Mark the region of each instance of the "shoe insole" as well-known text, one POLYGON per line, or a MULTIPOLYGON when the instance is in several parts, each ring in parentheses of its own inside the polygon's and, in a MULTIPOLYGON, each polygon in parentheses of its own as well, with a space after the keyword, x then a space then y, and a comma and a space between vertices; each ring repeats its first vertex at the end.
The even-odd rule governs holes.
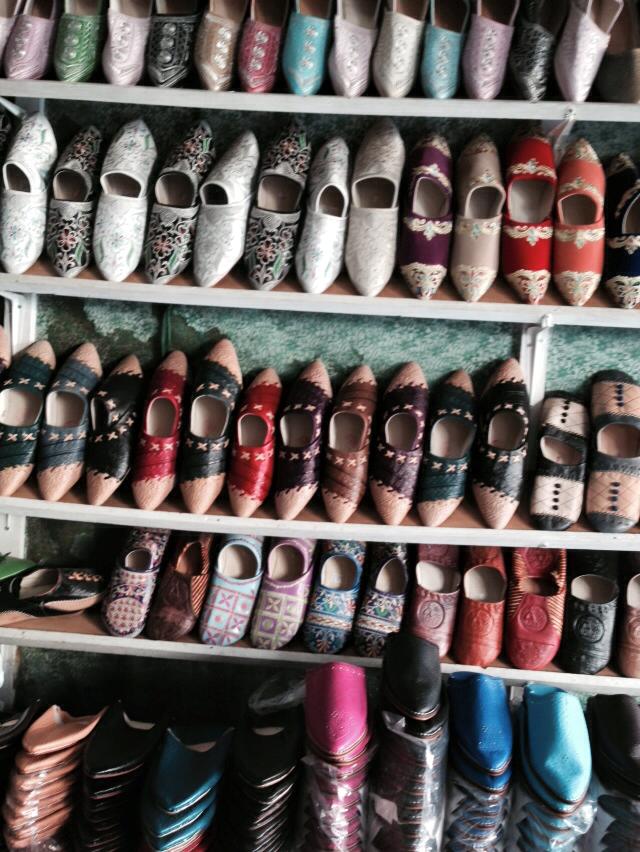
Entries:
POLYGON ((421 561, 416 564, 416 579, 419 586, 429 591, 437 593, 447 593, 454 592, 460 585, 460 573, 451 569, 429 562, 421 561))
POLYGON ((371 29, 375 29, 377 25, 377 16, 379 8, 379 0, 342 0, 338 0, 338 14, 342 13, 342 17, 348 22, 357 26, 371 29))
POLYGON ((288 544, 278 544, 271 551, 268 561, 268 574, 272 579, 286 582, 290 582, 299 579, 302 575, 304 571, 304 558, 302 553, 298 548, 288 544))
POLYGON ((463 583, 465 595, 469 600, 492 603, 498 603, 504 600, 506 589, 506 581, 499 571, 493 567, 480 565, 470 569, 464 574, 463 583))
POLYGON ((153 400, 148 410, 146 419, 145 430, 149 436, 162 438, 169 437, 174 433, 177 427, 177 411, 172 401, 166 398, 159 397, 153 400))
POLYGON ((259 447, 263 446, 267 438, 268 426, 261 417, 250 414, 243 414, 238 421, 238 432, 239 444, 244 447, 259 447))
POLYGON ((272 736, 276 735, 280 733, 284 730, 284 726, 267 726, 263 727, 256 727, 252 729, 255 734, 259 736, 272 736))
POLYGON ((142 194, 142 185, 137 179, 129 175, 118 172, 112 172, 102 176, 101 181, 105 193, 109 195, 134 198, 139 198, 142 194))
POLYGON ((198 5, 194 0, 156 0, 156 11, 158 15, 170 15, 174 16, 185 15, 193 15, 197 11, 198 5))
POLYGON ((387 422, 385 426, 385 438, 388 444, 397 450, 408 451, 412 450, 417 439, 418 427, 416 420, 411 414, 401 412, 392 415, 387 422))
POLYGON ((195 436, 215 439, 220 437, 226 432, 229 416, 229 409, 222 401, 210 396, 203 395, 196 398, 192 405, 190 424, 190 430, 195 436))
POLYGON ((203 573, 203 569, 201 547, 199 541, 194 541, 189 543, 179 556, 176 566, 176 572, 184 576, 189 577, 197 576, 203 573))
POLYGON ((590 603, 599 604, 605 604, 613 600, 616 588, 614 582, 608 578, 599 575, 591 574, 576 577, 571 584, 571 591, 572 595, 580 600, 590 603))
POLYGON ((638 25, 638 17, 636 5, 630 2, 623 2, 622 10, 611 32, 610 40, 607 49, 607 54, 620 54, 640 46, 640 33, 638 25))
POLYGON ((497 187, 487 186, 483 187, 477 187, 471 191, 467 204, 467 209, 466 214, 468 218, 481 219, 495 218, 499 215, 502 209, 503 201, 504 196, 497 187))
POLYGON ((57 200, 80 202, 86 201, 89 194, 90 190, 81 175, 77 171, 70 169, 62 169, 54 176, 52 184, 53 197, 57 200))
POLYGON ((307 15, 319 18, 330 19, 331 11, 333 5, 332 0, 300 0, 299 6, 299 10, 302 15, 307 15))
POLYGON ((371 178, 364 178, 355 182, 352 193, 352 199, 355 207, 367 209, 389 209, 394 206, 395 196, 395 188, 391 180, 380 177, 373 177, 371 178))
POLYGON ((578 465, 582 460, 582 455, 577 449, 558 439, 545 436, 540 441, 540 449, 544 458, 555 463, 566 465, 578 465))
POLYGON ((467 7, 464 0, 432 0, 433 4, 433 10, 432 21, 434 26, 454 32, 461 33, 465 23, 467 15, 467 7))
POLYGON ((533 179, 514 181, 510 189, 510 211, 511 217, 515 222, 530 223, 538 223, 550 217, 554 196, 554 188, 548 181, 533 179))
POLYGON ((24 10, 24 14, 46 19, 51 18, 53 11, 53 0, 27 0, 24 10))
POLYGON ((79 15, 92 16, 100 14, 102 5, 101 0, 67 0, 65 11, 71 14, 79 15))
POLYGON ((209 6, 211 13, 223 19, 239 23, 244 20, 247 6, 247 0, 210 0, 209 6))
POLYGON ((31 186, 28 176, 20 166, 14 163, 5 163, 3 171, 3 175, 5 188, 15 191, 22 192, 30 192, 31 186))
POLYGON ((375 585, 375 589, 380 592, 398 595, 404 594, 406 587, 406 574, 404 566, 400 559, 394 557, 386 562, 381 568, 378 574, 375 585))
POLYGON ((42 568, 34 571, 21 579, 19 590, 19 599, 42 596, 52 592, 58 582, 59 577, 58 573, 55 569, 47 568, 42 568))
POLYGON ((473 441, 474 435, 473 428, 468 424, 455 417, 443 417, 435 423, 432 429, 430 439, 430 452, 442 458, 461 458, 469 449, 473 441))
POLYGON ((591 18, 603 32, 608 33, 610 30, 618 14, 621 5, 620 0, 592 0, 591 11, 591 18))
POLYGON ((203 205, 218 206, 229 205, 229 199, 227 191, 221 186, 212 182, 203 186, 201 190, 201 201, 203 205))
POLYGON ((558 590, 557 585, 552 577, 547 576, 537 577, 528 576, 521 583, 522 588, 525 593, 543 596, 548 596, 556 594, 558 590))
POLYGON ((120 10, 122 14, 132 17, 143 18, 148 18, 151 13, 152 0, 120 0, 120 10))
POLYGON ((124 567, 130 570, 137 571, 149 571, 152 565, 152 556, 149 550, 139 548, 141 549, 135 549, 127 553, 124 562, 124 567))
POLYGON ((640 456, 640 431, 633 426, 624 424, 610 424, 600 429, 597 436, 597 449, 605 454, 619 458, 635 458, 640 456))
POLYGON ((631 607, 640 608, 640 574, 637 574, 629 580, 627 587, 627 592, 626 596, 627 604, 631 607))
POLYGON ((366 433, 366 424, 363 418, 359 415, 347 412, 338 412, 331 417, 329 428, 329 444, 330 448, 341 452, 355 452, 361 449, 366 433))
POLYGON ((279 175, 267 175, 260 180, 256 201, 258 208, 279 213, 293 213, 298 209, 302 191, 300 185, 293 179, 279 175))
POLYGON ((83 400, 76 394, 71 393, 64 391, 53 391, 47 395, 46 401, 45 420, 47 425, 53 427, 77 427, 81 424, 85 409, 83 400))
POLYGON ((449 200, 442 187, 439 183, 432 179, 423 177, 418 180, 414 192, 412 208, 415 214, 429 218, 435 218, 448 214, 449 200))
POLYGON ((395 11, 400 14, 422 21, 426 15, 426 9, 427 3, 423 0, 396 0, 395 5, 395 11))
POLYGON ((480 14, 484 17, 499 23, 506 25, 512 24, 512 20, 516 6, 516 0, 480 0, 479 7, 480 14))
POLYGON ((288 0, 252 0, 252 5, 253 17, 258 22, 273 26, 282 26, 288 9, 288 0))
POLYGON ((134 730, 145 731, 151 730, 155 726, 156 722, 145 722, 133 720, 128 716, 126 712, 123 712, 123 719, 126 725, 134 730))
POLYGON ((561 222, 568 225, 578 226, 591 224, 595 222, 597 213, 597 208, 594 200, 584 195, 573 195, 559 201, 559 217, 561 222))
POLYGON ((488 432, 488 442, 493 446, 505 450, 515 450, 521 445, 524 438, 525 430, 524 424, 521 416, 516 413, 508 411, 504 411, 496 414, 491 419, 488 432))
POLYGON ((317 205, 318 211, 323 214, 338 217, 345 217, 347 210, 347 200, 341 191, 335 185, 329 185, 322 190, 318 198, 317 205))
POLYGON ((37 395, 29 391, 16 389, 5 389, 0 392, 0 423, 6 426, 30 426, 35 424, 39 418, 41 407, 41 400, 37 395))
POLYGON ((245 580, 253 578, 257 575, 259 567, 257 558, 254 554, 248 547, 238 544, 228 544, 221 549, 218 558, 218 572, 223 576, 230 579, 245 580))
POLYGON ((187 208, 192 207, 195 203, 195 192, 194 187, 186 174, 176 171, 164 174, 157 179, 155 187, 155 193, 157 202, 162 205, 180 208, 187 208))
POLYGON ((289 412, 282 417, 280 423, 280 432, 283 443, 287 447, 303 447, 308 445, 312 441, 314 421, 311 415, 307 413, 289 412))
POLYGON ((636 233, 640 232, 640 196, 634 199, 627 209, 623 217, 621 225, 622 233, 636 233))
POLYGON ((332 556, 325 561, 322 567, 320 582, 323 586, 330 589, 346 591, 352 589, 354 585, 356 576, 356 568, 354 563, 349 557, 343 556, 332 556))
POLYGON ((8 18, 12 18, 16 13, 18 4, 18 0, 0 0, 0 17, 8 18))

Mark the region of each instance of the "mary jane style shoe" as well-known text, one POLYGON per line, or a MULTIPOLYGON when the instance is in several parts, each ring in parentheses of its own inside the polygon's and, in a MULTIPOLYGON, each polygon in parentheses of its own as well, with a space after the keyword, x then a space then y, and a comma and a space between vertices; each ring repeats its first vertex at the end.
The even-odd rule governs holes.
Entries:
POLYGON ((640 305, 640 181, 635 163, 625 152, 612 159, 607 170, 606 201, 606 225, 605 286, 615 304, 623 308, 632 309, 640 305))
POLYGON ((277 73, 284 28, 289 10, 289 0, 250 0, 249 18, 244 23, 239 49, 238 69, 240 82, 244 91, 252 93, 266 93, 273 89, 277 73))
POLYGON ((541 135, 529 135, 514 140, 508 148, 506 180, 507 199, 502 234, 502 270, 507 281, 525 303, 534 304, 539 302, 545 294, 551 277, 551 267, 553 227, 552 213, 557 181, 552 147, 547 138, 541 135))
POLYGON ((100 181, 103 192, 98 202, 93 239, 94 256, 99 270, 106 280, 123 281, 137 268, 143 250, 148 204, 148 182, 157 157, 155 142, 146 124, 139 118, 124 125, 111 143, 104 161, 100 181))
POLYGON ((4 68, 8 79, 41 79, 47 72, 51 63, 58 18, 60 10, 58 0, 26 0, 17 15, 4 51, 4 68))
POLYGON ((326 62, 331 26, 331 15, 333 0, 294 0, 294 8, 290 16, 283 50, 282 63, 283 72, 289 88, 292 93, 300 95, 314 95, 320 90, 326 74, 326 62))
POLYGON ((102 370, 98 354, 93 344, 85 342, 71 354, 58 371, 46 397, 44 415, 38 442, 37 475, 39 491, 44 500, 59 501, 81 478, 84 468, 84 458, 89 426, 89 398, 102 375, 102 370))
POLYGON ((14 138, 2 167, 2 193, 0 197, 0 261, 5 271, 14 274, 23 274, 38 259, 44 247, 46 226, 46 209, 48 176, 57 156, 57 146, 52 128, 47 118, 41 113, 35 113, 24 120, 14 138))
POLYGON ((372 71, 375 85, 380 95, 386 97, 403 97, 409 94, 414 84, 418 70, 428 4, 430 0, 387 0, 379 36, 373 56, 372 71))
POLYGON ((463 54, 462 63, 465 87, 468 97, 487 100, 496 98, 502 89, 505 77, 509 52, 514 33, 514 24, 521 0, 475 0, 475 11, 471 16, 471 23, 463 54))
POLYGON ((567 15, 569 0, 522 0, 516 24, 516 31, 513 44, 509 55, 509 66, 514 81, 523 98, 532 102, 538 102, 545 97, 552 69, 553 59, 558 37, 567 15))
POLYGON ((453 647, 453 656, 460 665, 488 667, 498 658, 502 648, 507 586, 507 576, 501 549, 497 547, 469 547, 466 551, 466 566, 463 574, 461 594, 458 609, 458 624, 453 647))
POLYGON ((591 297, 600 283, 604 264, 605 240, 604 206, 605 174, 599 159, 590 144, 584 139, 579 139, 568 148, 558 169, 558 191, 556 201, 556 223, 554 231, 553 268, 554 282, 565 300, 571 305, 578 306, 585 304, 591 297))
POLYGON ((135 426, 143 388, 143 375, 138 358, 133 354, 122 359, 100 385, 93 396, 90 407, 90 432, 86 452, 86 486, 88 502, 92 505, 102 505, 120 486, 130 470, 135 426))
POLYGON ((325 291, 338 277, 343 265, 349 205, 348 177, 349 173, 349 149, 342 137, 334 137, 321 147, 313 160, 309 175, 307 212, 296 255, 295 265, 299 283, 306 292, 317 294, 325 291))
POLYGON ((599 532, 619 533, 627 531, 639 521, 640 513, 640 386, 626 373, 615 370, 597 372, 592 378, 591 401, 592 439, 586 501, 586 512, 590 525, 599 532))
POLYGON ((370 491, 377 510, 384 523, 394 525, 402 523, 412 505, 419 472, 426 422, 428 394, 427 382, 419 365, 413 361, 406 364, 396 373, 387 387, 382 402, 382 413, 377 437, 371 454, 370 491))
POLYGON ((200 121, 188 131, 184 138, 170 153, 155 183, 154 193, 155 199, 150 215, 144 249, 145 275, 151 283, 165 284, 184 271, 191 260, 198 208, 198 192, 200 183, 209 170, 215 155, 212 131, 207 121, 200 121))
POLYGON ((244 252, 244 260, 251 286, 260 290, 271 290, 285 278, 293 262, 301 213, 301 202, 307 179, 311 154, 311 150, 305 130, 299 125, 294 123, 271 145, 263 159, 255 202, 250 213, 244 252))
POLYGON ((56 75, 60 81, 77 82, 88 81, 94 75, 99 59, 99 53, 102 36, 105 28, 105 20, 103 0, 92 0, 86 5, 78 0, 65 0, 63 13, 59 21, 54 52, 54 64, 56 75))
POLYGON ((275 483, 275 497, 276 513, 280 519, 289 520, 298 516, 319 488, 322 444, 329 407, 332 397, 331 383, 323 363, 317 359, 303 370, 289 390, 278 426, 279 437, 275 483))
POLYGON ((458 160, 457 171, 458 214, 455 221, 455 231, 451 261, 450 274, 454 284, 463 299, 473 302, 481 299, 495 281, 499 267, 502 212, 505 200, 505 192, 502 182, 498 152, 492 140, 485 136, 479 136, 466 146, 458 160))
POLYGON ((409 160, 408 191, 401 227, 398 260, 400 270, 412 294, 418 299, 429 299, 437 292, 447 272, 452 229, 452 163, 450 149, 445 139, 437 135, 432 135, 419 142, 412 152, 409 160))
POLYGON ((199 27, 195 45, 195 65, 204 87, 212 91, 224 91, 229 89, 232 84, 236 51, 241 29, 248 7, 248 0, 229 4, 224 0, 209 0, 208 8, 203 17, 199 27))
POLYGON ((259 157, 258 143, 252 131, 244 131, 232 144, 214 166, 200 188, 200 207, 197 222, 193 264, 195 281, 200 286, 207 287, 215 285, 230 272, 243 255, 248 220, 259 157))
POLYGON ((33 469, 37 443, 44 406, 44 399, 56 362, 54 353, 48 341, 40 340, 28 347, 3 374, 0 393, 0 495, 9 497, 27 480, 33 469))
POLYGON ((609 41, 596 78, 596 87, 603 100, 609 102, 636 103, 640 102, 640 24, 636 4, 630 0, 623 0, 622 10, 611 30, 609 41))
POLYGON ((405 605, 405 597, 409 580, 407 546, 402 544, 392 544, 376 543, 371 546, 369 577, 363 598, 355 620, 354 631, 354 642, 359 655, 373 657, 383 657, 388 637, 400 631, 405 605))
POLYGON ((176 469, 188 366, 186 356, 180 350, 169 353, 156 369, 151 380, 142 420, 132 471, 132 491, 136 505, 140 508, 150 510, 157 508, 173 489, 176 478, 176 469))
POLYGON ((345 257, 346 266, 353 285, 361 295, 376 296, 389 282, 395 266, 399 210, 398 197, 405 157, 404 143, 395 125, 388 118, 378 122, 369 129, 356 155, 351 187, 351 199, 345 257))
POLYGON ((334 23, 334 37, 328 65, 330 77, 335 93, 341 96, 356 97, 365 93, 369 85, 371 58, 378 34, 378 21, 380 12, 381 0, 337 0, 337 8, 334 23))
POLYGON ((232 343, 227 339, 221 339, 209 352, 201 363, 196 375, 188 415, 189 420, 183 440, 179 479, 182 496, 188 511, 197 514, 205 514, 219 495, 224 485, 230 441, 232 417, 242 384, 242 376, 236 353, 232 343))
POLYGON ((560 392, 549 392, 542 406, 538 459, 530 506, 531 519, 536 528, 548 530, 565 530, 579 519, 583 504, 589 429, 589 417, 587 408, 579 398, 560 392))
POLYGON ((518 508, 523 488, 528 436, 530 427, 528 394, 521 367, 517 360, 511 358, 501 363, 493 373, 480 400, 478 437, 472 464, 473 491, 476 502, 486 523, 493 529, 502 529, 506 527, 518 508))
POLYGON ((419 478, 416 499, 419 516, 425 526, 439 526, 451 516, 463 500, 471 461, 471 450, 476 435, 475 398, 471 378, 465 371, 459 370, 447 376, 435 391, 432 401, 430 422, 419 478))
POLYGON ((75 135, 57 162, 52 181, 52 195, 49 205, 46 238, 47 253, 56 273, 62 277, 72 278, 88 267, 91 257, 93 218, 103 138, 99 130, 91 125, 75 135))
POLYGON ((427 98, 447 99, 455 97, 459 86, 461 57, 469 15, 469 0, 429 0, 428 20, 425 30, 423 51, 420 74, 423 91, 427 98))
POLYGON ((555 54, 554 65, 556 78, 564 99, 573 102, 582 102, 587 99, 609 42, 612 29, 623 8, 624 0, 571 0, 567 20, 555 54))
POLYGON ((154 85, 167 88, 176 86, 188 76, 192 67, 193 53, 197 27, 200 19, 199 5, 196 0, 155 0, 155 9, 151 21, 147 49, 147 73, 150 80, 154 85))
POLYGON ((152 0, 109 0, 109 6, 107 15, 108 35, 102 54, 102 66, 104 75, 108 82, 115 85, 130 86, 136 85, 142 77, 145 66, 145 53, 151 25, 152 0))

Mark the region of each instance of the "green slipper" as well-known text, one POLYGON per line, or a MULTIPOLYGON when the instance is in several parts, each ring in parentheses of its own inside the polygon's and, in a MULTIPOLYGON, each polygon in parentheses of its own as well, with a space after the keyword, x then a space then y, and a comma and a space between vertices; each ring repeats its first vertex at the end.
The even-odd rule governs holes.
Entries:
POLYGON ((0 583, 28 570, 36 567, 37 563, 31 560, 15 557, 9 554, 0 554, 0 583))
POLYGON ((97 66, 105 24, 101 0, 93 0, 97 8, 96 14, 78 14, 70 10, 78 7, 77 0, 66 0, 64 12, 60 18, 54 52, 54 67, 59 81, 82 82, 91 78, 97 66))

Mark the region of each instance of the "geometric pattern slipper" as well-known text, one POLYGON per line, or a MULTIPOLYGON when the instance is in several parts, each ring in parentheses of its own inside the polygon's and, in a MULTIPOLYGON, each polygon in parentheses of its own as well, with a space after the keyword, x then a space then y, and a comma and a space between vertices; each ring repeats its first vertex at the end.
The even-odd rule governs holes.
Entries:
POLYGON ((38 436, 44 405, 44 398, 56 361, 53 350, 48 341, 40 340, 28 347, 13 363, 5 373, 1 384, 0 399, 0 495, 11 496, 28 478, 33 468, 38 436))
POLYGON ((189 421, 184 433, 179 479, 181 493, 188 511, 195 514, 205 514, 219 495, 224 485, 230 440, 232 417, 242 384, 242 375, 234 347, 230 340, 224 338, 213 346, 201 363, 196 375, 188 412, 189 421))
POLYGON ((38 441, 37 468, 38 488, 44 500, 59 501, 79 480, 83 474, 85 449, 89 424, 89 410, 88 399, 102 375, 102 370, 98 353, 94 345, 87 342, 78 347, 62 365, 46 397, 44 419, 38 441))

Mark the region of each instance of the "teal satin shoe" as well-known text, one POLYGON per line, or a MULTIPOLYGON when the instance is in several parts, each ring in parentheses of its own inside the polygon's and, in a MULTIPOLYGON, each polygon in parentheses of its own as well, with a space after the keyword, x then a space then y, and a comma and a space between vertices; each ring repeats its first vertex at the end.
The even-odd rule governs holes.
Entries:
POLYGON ((331 3, 324 3, 327 7, 327 18, 301 14, 299 10, 299 0, 297 0, 295 10, 291 13, 283 50, 282 65, 284 75, 291 92, 300 95, 314 95, 320 90, 325 77, 327 56, 331 26, 329 15, 331 3))
POLYGON ((459 88, 461 60, 465 34, 469 17, 469 0, 431 0, 429 18, 425 31, 421 70, 421 82, 424 93, 428 98, 443 99, 453 98, 459 88))
POLYGON ((175 814, 171 814, 165 811, 156 804, 151 795, 144 796, 142 806, 142 819, 145 832, 156 839, 165 839, 180 832, 189 831, 211 807, 217 801, 218 787, 215 787, 210 793, 187 809, 175 814))
POLYGON ((161 837, 146 833, 146 838, 154 852, 169 852, 172 850, 180 849, 188 845, 197 838, 202 836, 210 827, 214 819, 216 811, 217 801, 215 799, 206 810, 196 819, 187 825, 171 833, 161 837))

